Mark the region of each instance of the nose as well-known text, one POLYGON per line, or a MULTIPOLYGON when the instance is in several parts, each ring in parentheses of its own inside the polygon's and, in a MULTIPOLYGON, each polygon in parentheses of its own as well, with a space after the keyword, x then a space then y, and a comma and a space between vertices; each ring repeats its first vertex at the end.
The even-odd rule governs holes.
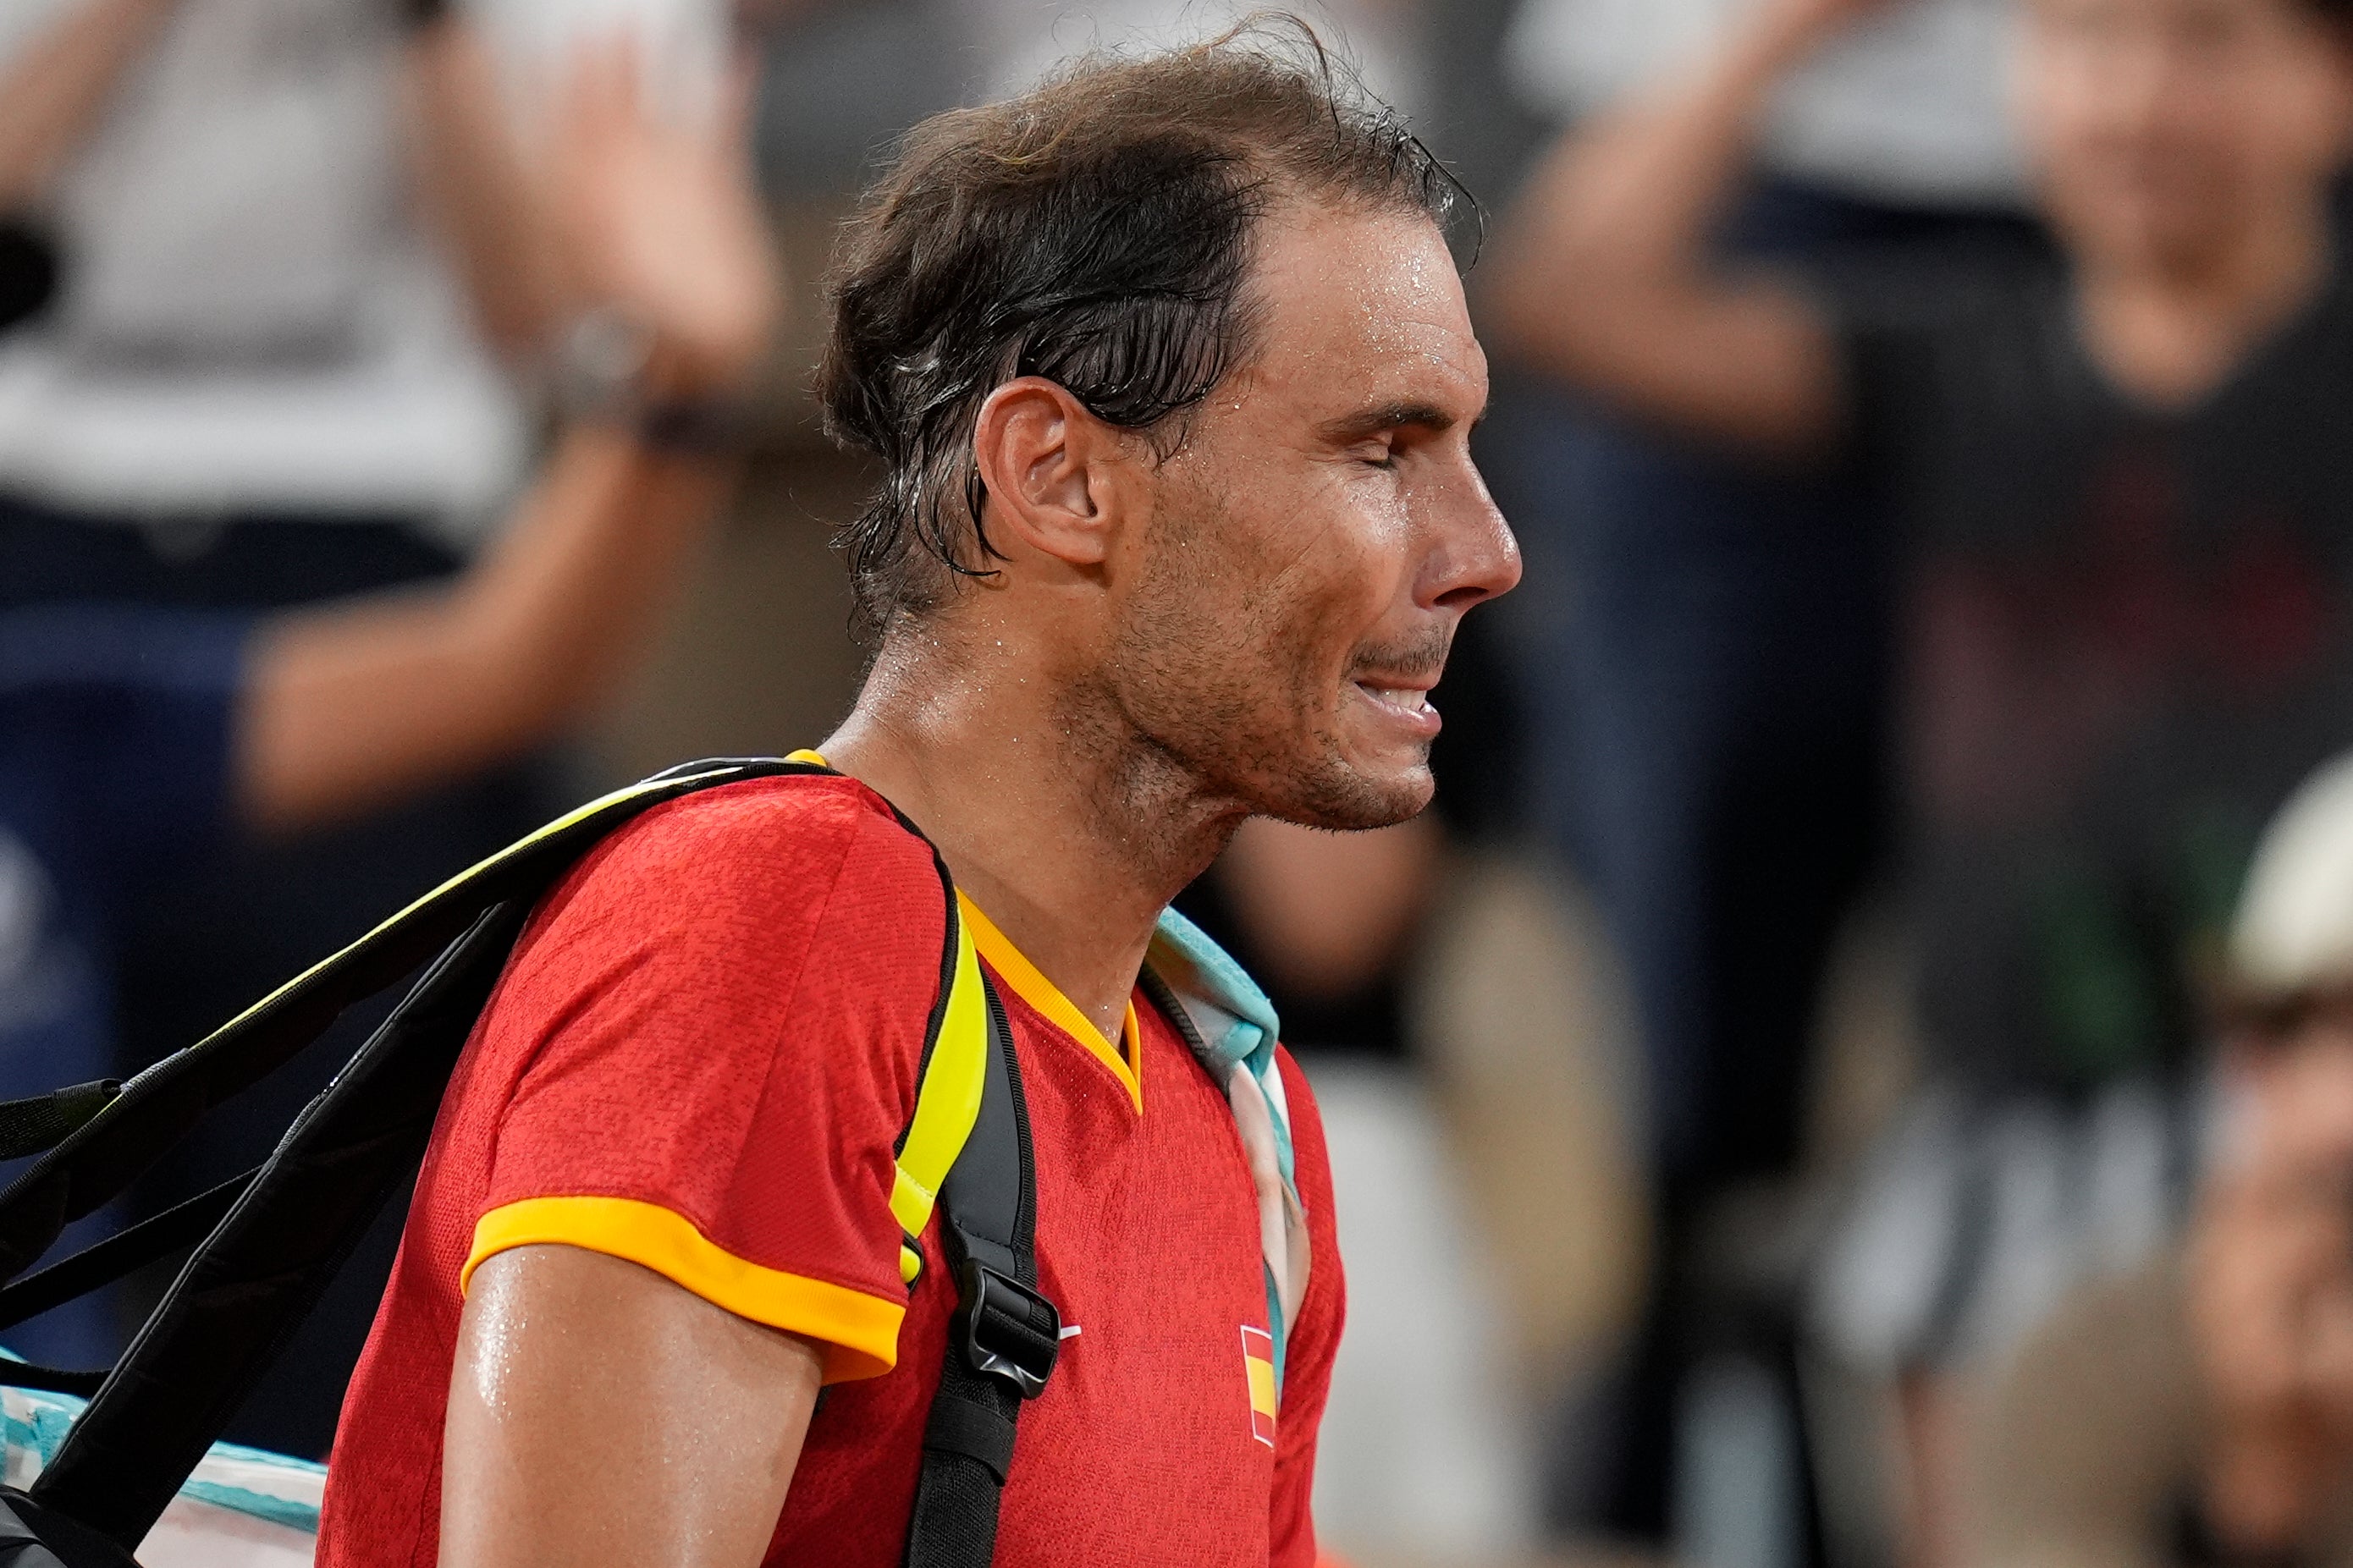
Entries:
POLYGON ((1521 580, 1522 562, 1517 542, 1474 465, 1465 458, 1459 480, 1447 485, 1433 509, 1432 546, 1423 567, 1421 601, 1428 605, 1460 612, 1509 591, 1521 580))

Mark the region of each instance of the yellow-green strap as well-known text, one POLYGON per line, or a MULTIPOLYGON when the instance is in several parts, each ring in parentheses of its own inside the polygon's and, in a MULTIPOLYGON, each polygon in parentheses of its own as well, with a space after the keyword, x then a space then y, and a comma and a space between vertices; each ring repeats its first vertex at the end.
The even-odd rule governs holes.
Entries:
MULTIPOLYGON (((951 900, 947 918, 955 924, 955 964, 941 1026, 920 1084, 914 1111, 898 1156, 891 1207, 906 1237, 919 1237, 929 1221, 938 1192, 972 1131, 980 1108, 987 1060, 987 1003, 976 951, 968 927, 959 917, 951 900)), ((911 1245, 902 1243, 901 1258, 902 1282, 912 1283, 921 1269, 921 1257, 911 1245)))

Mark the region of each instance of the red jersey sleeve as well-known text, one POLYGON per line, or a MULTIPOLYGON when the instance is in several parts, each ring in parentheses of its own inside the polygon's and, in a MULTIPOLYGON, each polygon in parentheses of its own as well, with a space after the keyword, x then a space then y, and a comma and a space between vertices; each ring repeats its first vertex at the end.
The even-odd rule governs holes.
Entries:
POLYGON ((1316 1443, 1344 1321, 1345 1289, 1339 1252, 1328 1154, 1320 1116, 1305 1078, 1287 1051, 1278 1051, 1292 1121, 1295 1183, 1309 1222, 1311 1258, 1308 1290, 1287 1337, 1271 1520, 1271 1568, 1314 1568, 1318 1560, 1311 1507, 1316 1443))
POLYGON ((737 1315, 827 1343, 828 1382, 876 1375, 892 1366, 907 1298, 899 1272, 900 1228, 890 1209, 896 1139, 912 1113, 924 1030, 940 979, 944 900, 928 848, 849 781, 788 779, 730 785, 653 810, 598 848, 538 910, 485 1016, 475 1046, 507 1065, 510 1081, 459 1289, 484 1258, 510 1247, 551 1242, 633 1260, 737 1315))

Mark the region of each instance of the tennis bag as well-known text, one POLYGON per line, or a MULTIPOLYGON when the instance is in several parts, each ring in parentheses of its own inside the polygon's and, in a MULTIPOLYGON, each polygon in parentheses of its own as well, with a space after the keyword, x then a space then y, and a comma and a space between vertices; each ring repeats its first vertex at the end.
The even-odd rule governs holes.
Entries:
MULTIPOLYGON (((83 1084, 0 1106, 0 1160, 40 1156, 0 1197, 0 1331, 193 1243, 195 1250, 118 1363, 108 1371, 65 1370, 0 1360, 10 1464, 0 1494, 0 1568, 123 1568, 171 1508, 149 1549, 154 1564, 224 1565, 290 1561, 285 1550, 261 1551, 256 1530, 314 1521, 322 1470, 215 1441, 393 1194, 414 1181, 447 1081, 535 902, 597 842, 644 810, 702 790, 749 779, 829 773, 797 761, 722 760, 686 764, 588 804, 444 885, 210 1035, 121 1083, 83 1084), (416 973, 405 996, 254 1169, 47 1268, 26 1274, 69 1225, 116 1196, 217 1104, 286 1064, 352 1005, 416 973), (206 1508, 229 1523, 206 1528, 206 1508)), ((1032 1151, 1010 1031, 935 851, 947 930, 912 1118, 901 1139, 892 1208, 902 1229, 902 1274, 912 1286, 924 1268, 919 1239, 935 1205, 957 1301, 941 1385, 931 1407, 904 1563, 912 1568, 984 1568, 991 1557, 1019 1405, 1044 1388, 1060 1344, 1056 1309, 1036 1290, 1032 1151)))

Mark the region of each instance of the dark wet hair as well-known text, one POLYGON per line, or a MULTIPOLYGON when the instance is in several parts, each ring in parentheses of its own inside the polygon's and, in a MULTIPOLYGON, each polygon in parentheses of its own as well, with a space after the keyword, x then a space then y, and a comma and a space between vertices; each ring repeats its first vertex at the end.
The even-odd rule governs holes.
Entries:
POLYGON ((1089 56, 1016 100, 934 116, 912 130, 844 234, 828 293, 832 322, 817 384, 830 434, 881 458, 881 488, 839 533, 863 617, 875 631, 938 605, 957 574, 978 574, 996 555, 980 522, 986 490, 970 454, 976 415, 992 390, 1020 375, 1051 378, 1104 422, 1151 435, 1164 455, 1182 444, 1177 421, 1250 353, 1254 318, 1244 290, 1255 222, 1286 197, 1422 213, 1448 229, 1477 226, 1476 203, 1415 136, 1293 17, 1255 17, 1215 42, 1164 54, 1089 56))

